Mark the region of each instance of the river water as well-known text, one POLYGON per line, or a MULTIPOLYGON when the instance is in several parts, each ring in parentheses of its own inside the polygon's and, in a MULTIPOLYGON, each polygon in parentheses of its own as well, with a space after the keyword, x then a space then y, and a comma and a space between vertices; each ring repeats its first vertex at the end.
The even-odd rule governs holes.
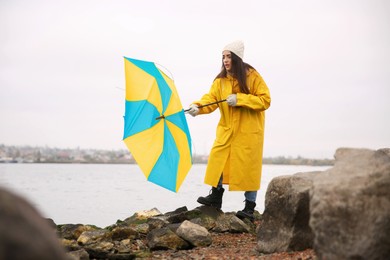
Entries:
MULTIPOLYGON (((123 220, 138 211, 156 208, 163 213, 174 210, 185 205, 190 210, 200 205, 195 200, 200 196, 208 195, 211 186, 203 184, 204 173, 206 168, 206 164, 197 164, 193 165, 178 193, 172 192, 147 181, 138 166, 133 164, 0 164, 0 185, 16 193, 25 198, 37 208, 43 216, 54 220, 56 224, 76 223, 97 225, 103 227, 113 224, 119 219, 123 220)), ((300 172, 319 171, 327 170, 330 166, 263 165, 263 174, 261 182, 261 188, 258 194, 256 211, 257 209, 261 214, 264 210, 264 202, 266 189, 272 178, 282 175, 288 175, 300 172)), ((231 192, 225 191, 222 208, 224 212, 241 210, 244 206, 244 199, 243 192, 231 192)))

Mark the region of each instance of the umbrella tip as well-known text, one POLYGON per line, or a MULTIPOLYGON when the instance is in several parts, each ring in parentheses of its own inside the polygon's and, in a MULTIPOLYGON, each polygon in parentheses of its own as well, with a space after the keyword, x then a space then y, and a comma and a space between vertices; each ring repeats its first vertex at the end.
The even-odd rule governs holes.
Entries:
POLYGON ((156 120, 163 119, 165 119, 165 117, 166 116, 162 115, 158 117, 157 116, 156 120))

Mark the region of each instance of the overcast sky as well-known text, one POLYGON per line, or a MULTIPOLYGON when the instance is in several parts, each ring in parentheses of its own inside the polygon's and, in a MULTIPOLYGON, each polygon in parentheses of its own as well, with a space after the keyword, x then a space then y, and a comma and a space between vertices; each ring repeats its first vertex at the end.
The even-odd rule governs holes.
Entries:
MULTIPOLYGON (((30 0, 0 0, 0 119, 0 144, 44 146, 68 148, 127 149, 122 141, 124 106, 124 56, 156 62, 167 68, 173 76, 184 108, 207 92, 221 65, 221 52, 224 45, 236 39, 244 40, 246 46, 244 60, 256 68, 264 78, 271 92, 272 104, 266 114, 266 120, 264 156, 302 156, 316 158, 332 158, 337 147, 361 147, 375 149, 390 146, 390 2, 385 0, 339 0, 231 1, 181 1, 136 1, 30 0)), ((187 116, 195 153, 202 154, 208 153, 214 140, 219 111, 212 114, 195 117, 187 116)))

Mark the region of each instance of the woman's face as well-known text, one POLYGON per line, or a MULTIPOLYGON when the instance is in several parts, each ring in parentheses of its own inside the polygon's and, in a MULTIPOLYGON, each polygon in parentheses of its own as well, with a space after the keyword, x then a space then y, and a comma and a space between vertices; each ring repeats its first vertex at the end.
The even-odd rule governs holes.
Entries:
POLYGON ((224 67, 225 67, 226 71, 231 72, 232 65, 231 52, 226 50, 224 51, 223 51, 222 55, 222 59, 224 67))

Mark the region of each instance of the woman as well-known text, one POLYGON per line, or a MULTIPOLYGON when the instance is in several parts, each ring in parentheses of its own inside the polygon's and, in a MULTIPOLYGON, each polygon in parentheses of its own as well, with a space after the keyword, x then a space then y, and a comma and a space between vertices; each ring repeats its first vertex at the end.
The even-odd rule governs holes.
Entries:
POLYGON ((204 95, 200 100, 192 103, 188 112, 193 116, 210 113, 219 108, 221 117, 217 127, 216 138, 210 153, 204 183, 212 186, 210 194, 205 197, 199 197, 197 201, 201 204, 221 208, 224 189, 221 184, 228 184, 231 191, 245 191, 245 209, 236 213, 240 219, 247 218, 253 221, 253 215, 256 204, 257 191, 260 187, 263 147, 265 110, 269 108, 271 99, 268 87, 258 72, 251 66, 243 61, 244 45, 242 41, 235 41, 224 47, 222 54, 222 69, 215 79, 208 94, 204 95), (204 105, 223 100, 227 101, 206 106, 204 105))

